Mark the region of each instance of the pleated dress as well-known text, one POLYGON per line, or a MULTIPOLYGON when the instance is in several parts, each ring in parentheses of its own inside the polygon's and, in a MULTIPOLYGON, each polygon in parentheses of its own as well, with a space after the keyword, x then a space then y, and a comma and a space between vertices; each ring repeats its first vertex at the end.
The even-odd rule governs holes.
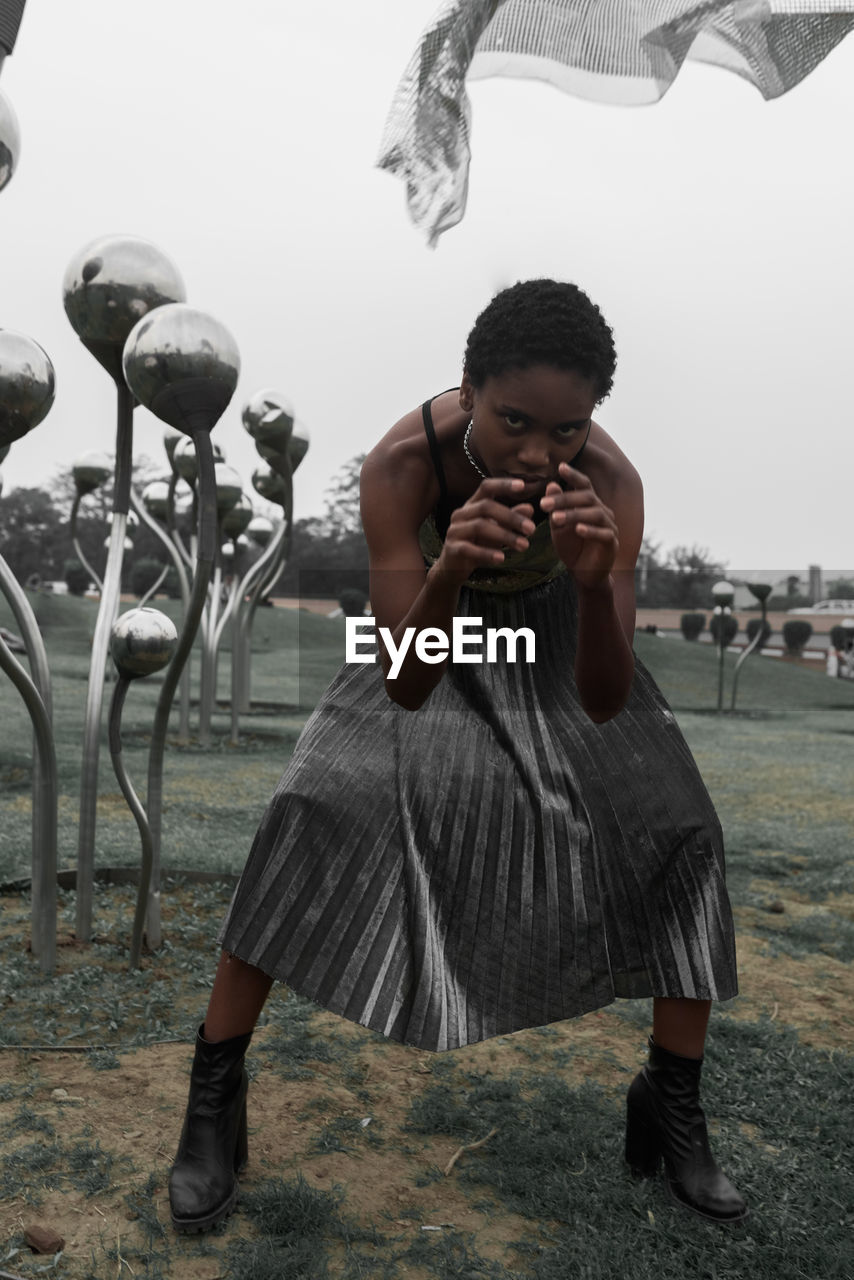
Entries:
MULTIPOLYGON (((627 705, 604 725, 592 722, 581 707, 573 675, 578 613, 574 583, 553 550, 546 519, 524 553, 510 553, 501 572, 476 572, 462 591, 457 611, 473 634, 501 628, 531 628, 536 642, 533 662, 519 641, 514 662, 499 638, 497 661, 449 661, 445 675, 417 712, 406 711, 387 697, 380 663, 345 663, 307 722, 290 763, 264 814, 218 939, 223 948, 339 1015, 421 1049, 442 1050, 584 1014, 622 997, 662 996, 725 1000, 737 994, 735 947, 720 825, 695 761, 661 692, 639 659, 627 705)), ((440 554, 442 520, 432 516, 420 531, 427 564, 440 554)))

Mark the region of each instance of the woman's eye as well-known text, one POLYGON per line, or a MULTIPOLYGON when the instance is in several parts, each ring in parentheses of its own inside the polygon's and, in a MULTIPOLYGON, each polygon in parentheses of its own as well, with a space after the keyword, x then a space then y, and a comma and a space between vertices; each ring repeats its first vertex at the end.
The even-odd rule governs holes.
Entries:
POLYGON ((579 429, 574 426, 568 426, 566 427, 560 427, 556 428, 556 434, 563 439, 568 439, 579 429))
POLYGON ((508 426, 514 429, 518 429, 524 427, 524 420, 511 414, 504 415, 504 419, 508 426))

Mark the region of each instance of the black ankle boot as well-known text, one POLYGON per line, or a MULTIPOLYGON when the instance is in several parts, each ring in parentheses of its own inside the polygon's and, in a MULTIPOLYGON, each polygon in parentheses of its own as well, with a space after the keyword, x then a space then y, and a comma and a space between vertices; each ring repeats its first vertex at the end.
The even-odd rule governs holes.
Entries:
POLYGON ((656 1045, 650 1036, 648 1062, 630 1085, 627 1103, 626 1158, 635 1177, 653 1177, 663 1157, 666 1178, 672 1195, 682 1204, 697 1213, 716 1222, 729 1223, 745 1219, 748 1211, 744 1201, 714 1160, 709 1145, 705 1117, 699 1102, 699 1085, 702 1060, 680 1057, 656 1045))
POLYGON ((237 1200, 238 1188, 236 1174, 242 1170, 248 1159, 246 1105, 248 1079, 244 1066, 244 1057, 252 1033, 217 1043, 204 1041, 202 1025, 197 1036, 187 1110, 175 1162, 170 1174, 169 1191, 173 1225, 181 1232, 201 1232, 209 1229, 231 1212, 237 1200))

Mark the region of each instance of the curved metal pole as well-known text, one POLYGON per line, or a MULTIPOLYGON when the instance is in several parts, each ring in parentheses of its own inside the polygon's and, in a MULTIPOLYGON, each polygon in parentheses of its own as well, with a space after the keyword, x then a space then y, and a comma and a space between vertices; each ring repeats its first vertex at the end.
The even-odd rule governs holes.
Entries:
MULTIPOLYGON (((138 516, 159 539, 171 558, 177 574, 182 604, 182 615, 186 617, 190 595, 190 586, 182 557, 170 533, 163 529, 159 522, 152 517, 131 486, 130 497, 131 505, 138 516)), ((189 722, 190 700, 190 661, 189 656, 180 680, 179 725, 179 737, 185 741, 189 739, 190 733, 189 722)), ((169 511, 173 511, 174 491, 176 477, 173 475, 169 493, 169 511)))
POLYGON ((221 587, 221 559, 218 545, 212 580, 210 585, 208 604, 203 616, 202 629, 202 649, 199 706, 199 743, 204 748, 210 747, 211 741, 211 724, 216 691, 216 649, 217 619, 219 611, 221 587))
MULTIPOLYGON (((45 830, 57 817, 43 807, 41 754, 34 725, 34 740, 32 782, 32 849, 31 853, 32 911, 31 943, 33 954, 41 954, 43 937, 54 937, 56 929, 56 903, 55 884, 51 887, 43 869, 50 860, 50 841, 46 844, 45 830)), ((52 721, 52 697, 51 680, 45 648, 35 615, 25 593, 4 559, 0 556, 0 587, 6 596, 25 645, 32 679, 44 706, 48 719, 52 721)))
POLYGON ((271 588, 290 554, 293 518, 293 468, 287 456, 279 455, 271 464, 282 480, 284 485, 282 541, 279 548, 279 559, 271 568, 269 576, 259 583, 249 600, 244 633, 244 647, 242 655, 243 667, 243 682, 241 705, 248 712, 251 707, 251 636, 256 610, 261 600, 271 588))
POLYGON ((143 608, 150 599, 154 597, 157 591, 164 581, 168 573, 170 566, 165 565, 156 580, 140 599, 137 606, 139 608, 143 608))
POLYGON ((186 568, 193 572, 193 558, 185 545, 176 525, 175 516, 175 493, 180 477, 174 471, 170 479, 167 501, 167 528, 169 537, 174 543, 186 568))
POLYGON ((24 700, 34 726, 39 766, 38 774, 39 780, 38 797, 34 796, 34 804, 39 807, 42 817, 40 827, 41 851, 38 893, 34 876, 33 885, 33 946, 43 971, 52 972, 56 959, 57 831, 58 786, 56 756, 51 720, 44 702, 34 682, 0 637, 0 668, 10 677, 24 700), (36 953, 36 934, 38 934, 38 949, 36 953))
POLYGON ((263 574, 250 588, 246 602, 241 633, 241 663, 240 710, 247 713, 251 710, 251 634, 257 607, 280 573, 287 557, 290 541, 290 530, 284 517, 274 540, 274 553, 263 574))
POLYGON ((226 625, 232 619, 237 605, 240 580, 237 571, 237 540, 233 539, 234 551, 234 571, 228 597, 217 625, 215 639, 215 649, 218 653, 221 643, 222 636, 226 625))
POLYGON ((130 682, 125 676, 120 675, 114 689, 108 718, 109 732, 109 747, 114 771, 123 795, 136 821, 141 841, 141 854, 140 875, 130 949, 129 965, 131 969, 140 967, 141 951, 152 865, 152 843, 151 830, 143 807, 131 783, 123 762, 121 735, 121 717, 125 699, 130 682))
POLYGON ((181 672, 192 647, 205 604, 216 551, 217 535, 216 486, 213 453, 209 433, 201 431, 194 436, 199 467, 198 504, 198 553, 192 593, 175 653, 167 669, 159 697, 152 732, 149 755, 147 805, 152 839, 152 865, 147 912, 147 935, 149 947, 156 948, 161 942, 160 900, 160 866, 162 810, 163 759, 171 705, 181 672))
POLYGON ((77 516, 83 494, 77 493, 71 511, 70 520, 72 544, 78 559, 96 585, 99 592, 103 592, 103 585, 102 581, 85 556, 79 542, 77 532, 77 516))
POLYGON ((129 500, 132 462, 132 435, 134 400, 127 386, 117 381, 117 422, 114 508, 107 562, 93 641, 86 706, 82 760, 77 873, 76 937, 81 941, 91 941, 98 767, 103 693, 111 628, 118 609, 129 500))
POLYGON ((757 648, 761 646, 765 630, 767 611, 765 598, 760 601, 761 611, 761 624, 754 639, 739 656, 734 668, 730 710, 735 711, 737 687, 740 669, 744 662, 757 648))
POLYGON ((262 554, 247 571, 238 589, 238 601, 232 633, 232 695, 231 744, 236 745, 239 739, 239 715, 248 709, 244 703, 248 693, 248 673, 246 669, 247 626, 251 602, 245 595, 258 585, 257 581, 263 586, 269 566, 275 562, 286 539, 286 525, 284 521, 262 554))

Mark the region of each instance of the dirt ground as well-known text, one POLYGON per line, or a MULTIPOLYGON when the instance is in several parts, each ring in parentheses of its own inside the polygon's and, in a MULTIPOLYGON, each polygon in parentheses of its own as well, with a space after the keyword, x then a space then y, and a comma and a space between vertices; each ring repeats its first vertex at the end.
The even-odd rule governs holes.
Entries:
MULTIPOLYGON (((481 1207, 459 1178, 467 1153, 447 1169, 460 1144, 452 1138, 413 1134, 404 1127, 412 1102, 434 1082, 441 1057, 385 1041, 328 1013, 316 1012, 308 1019, 307 1036, 316 1046, 337 1045, 330 1061, 310 1061, 306 1079, 284 1079, 263 1047, 276 1037, 276 1017, 257 1033, 250 1053, 255 1074, 249 1091, 250 1162, 241 1184, 248 1191, 269 1177, 293 1178, 300 1170, 311 1187, 343 1190, 348 1215, 397 1243, 431 1229, 464 1231, 482 1258, 506 1262, 509 1243, 522 1237, 531 1225, 512 1214, 481 1207), (318 1133, 330 1119, 363 1135, 363 1140, 318 1145, 318 1133)), ((203 1253, 197 1237, 176 1237, 170 1229, 166 1182, 185 1107, 191 1045, 165 1042, 120 1054, 115 1068, 98 1070, 85 1052, 5 1049, 0 1055, 0 1121, 12 1152, 45 1133, 66 1150, 83 1143, 108 1155, 111 1172, 102 1190, 83 1179, 47 1187, 37 1209, 25 1191, 7 1183, 0 1201, 0 1241, 13 1242, 3 1275, 33 1274, 37 1263, 49 1263, 20 1248, 22 1232, 37 1222, 64 1238, 60 1276, 87 1277, 146 1275, 139 1196, 149 1198, 170 1248, 168 1275, 184 1280, 212 1280, 225 1274, 222 1246, 254 1229, 238 1211, 203 1253), (24 1113, 30 1132, 19 1131, 24 1113)), ((854 1000, 853 967, 824 954, 795 957, 777 953, 769 963, 769 942, 753 930, 768 919, 768 907, 737 908, 741 995, 726 1007, 727 1016, 755 1021, 764 1017, 796 1029, 802 1042, 819 1049, 851 1051, 850 1011, 854 1000)), ((587 1077, 614 1089, 614 1128, 621 1127, 620 1098, 643 1058, 645 1032, 616 1005, 548 1029, 548 1053, 567 1047, 564 1079, 573 1086, 587 1077)), ((461 1070, 501 1078, 535 1067, 544 1043, 543 1031, 525 1031, 450 1054, 461 1070)), ((789 921, 817 908, 774 881, 753 881, 752 890, 767 892, 777 914, 789 921)), ((60 951, 60 970, 73 971, 86 949, 69 946, 60 951)), ((854 920, 854 895, 832 901, 833 912, 854 920)), ((400 1271, 415 1280, 432 1274, 413 1266, 400 1271)), ((199 990, 188 997, 202 1007, 205 994, 199 990)))

